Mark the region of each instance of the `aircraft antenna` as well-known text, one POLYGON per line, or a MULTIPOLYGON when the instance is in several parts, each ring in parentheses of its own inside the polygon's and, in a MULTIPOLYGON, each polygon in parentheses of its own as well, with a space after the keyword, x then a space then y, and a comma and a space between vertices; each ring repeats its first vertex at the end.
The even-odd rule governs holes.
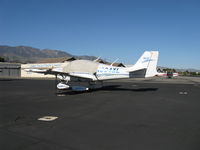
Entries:
POLYGON ((113 66, 113 64, 119 60, 118 57, 112 64, 111 62, 111 66, 113 66))
POLYGON ((96 62, 102 57, 100 55, 98 58, 93 61, 96 62))

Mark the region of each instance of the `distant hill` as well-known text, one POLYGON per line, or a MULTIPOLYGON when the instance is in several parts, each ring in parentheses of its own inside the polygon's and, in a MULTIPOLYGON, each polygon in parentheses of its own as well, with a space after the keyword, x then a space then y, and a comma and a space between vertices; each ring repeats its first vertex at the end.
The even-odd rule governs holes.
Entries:
POLYGON ((91 56, 74 56, 66 52, 60 50, 40 49, 27 46, 18 46, 14 47, 8 46, 0 46, 0 56, 4 58, 5 58, 5 60, 10 62, 27 63, 33 63, 44 58, 53 58, 70 57, 74 57, 80 59, 87 59, 92 60, 96 58, 97 57, 91 56))
MULTIPOLYGON (((2 57, 8 62, 27 63, 34 63, 41 62, 41 60, 44 60, 48 58, 59 58, 64 59, 64 57, 73 57, 77 59, 82 59, 93 60, 97 58, 98 57, 92 56, 76 56, 68 53, 61 50, 41 49, 43 50, 40 49, 27 46, 18 46, 14 47, 8 46, 0 46, 0 58, 2 57)), ((185 69, 180 69, 176 68, 174 69, 178 72, 190 71, 188 72, 200 72, 200 70, 196 69, 189 69, 191 68, 185 69)), ((159 66, 158 68, 162 69, 160 70, 165 69, 169 67, 163 67, 159 66)), ((104 61, 103 59, 102 61, 104 61)))
POLYGON ((177 69, 176 68, 177 72, 182 72, 186 71, 191 72, 200 72, 200 70, 199 69, 187 68, 185 69, 177 69))
MULTIPOLYGON (((200 70, 198 69, 188 68, 182 69, 176 68, 172 68, 170 69, 174 69, 178 72, 183 72, 187 71, 192 72, 200 72, 200 70)), ((158 66, 158 68, 162 70, 165 69, 166 69, 171 67, 166 67, 158 66)))

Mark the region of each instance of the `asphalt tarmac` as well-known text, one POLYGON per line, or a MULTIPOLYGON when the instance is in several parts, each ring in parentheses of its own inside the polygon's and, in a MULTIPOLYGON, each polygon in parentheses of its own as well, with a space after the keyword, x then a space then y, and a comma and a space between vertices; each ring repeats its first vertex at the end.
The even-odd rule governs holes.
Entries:
POLYGON ((164 79, 136 80, 106 82, 104 88, 90 92, 78 93, 70 92, 56 93, 53 80, 29 80, 25 79, 15 80, 0 80, 0 149, 3 150, 200 150, 200 86, 199 82, 200 78, 194 80, 190 78, 177 78, 175 79, 164 79), (37 119, 44 116, 54 116, 59 118, 53 121, 42 121, 37 119))

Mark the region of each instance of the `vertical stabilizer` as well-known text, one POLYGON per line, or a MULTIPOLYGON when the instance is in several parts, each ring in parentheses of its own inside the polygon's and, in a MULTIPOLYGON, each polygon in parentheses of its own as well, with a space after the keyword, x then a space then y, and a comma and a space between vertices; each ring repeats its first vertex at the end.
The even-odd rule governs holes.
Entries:
POLYGON ((135 65, 131 66, 132 67, 127 67, 126 70, 127 71, 130 73, 130 77, 151 77, 155 76, 157 72, 156 67, 157 69, 158 53, 159 55, 158 51, 145 51, 143 54, 138 60, 135 65))
POLYGON ((151 57, 149 61, 149 62, 145 76, 146 77, 152 77, 156 75, 157 73, 157 65, 159 52, 157 51, 151 51, 151 57))

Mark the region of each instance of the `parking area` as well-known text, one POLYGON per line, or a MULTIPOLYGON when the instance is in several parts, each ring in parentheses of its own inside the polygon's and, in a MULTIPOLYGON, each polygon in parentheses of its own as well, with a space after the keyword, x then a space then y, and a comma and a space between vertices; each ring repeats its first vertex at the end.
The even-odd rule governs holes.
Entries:
POLYGON ((12 80, 0 80, 0 148, 4 150, 40 150, 44 149, 53 150, 131 150, 142 150, 146 149, 155 150, 200 150, 200 90, 199 79, 184 78, 180 77, 175 79, 163 79, 116 81, 106 82, 103 88, 93 91, 80 93, 68 92, 57 93, 55 89, 55 85, 53 80, 30 80, 26 79, 12 80), (47 120, 52 117, 57 117, 50 121, 41 120, 39 119, 47 116, 47 120))

